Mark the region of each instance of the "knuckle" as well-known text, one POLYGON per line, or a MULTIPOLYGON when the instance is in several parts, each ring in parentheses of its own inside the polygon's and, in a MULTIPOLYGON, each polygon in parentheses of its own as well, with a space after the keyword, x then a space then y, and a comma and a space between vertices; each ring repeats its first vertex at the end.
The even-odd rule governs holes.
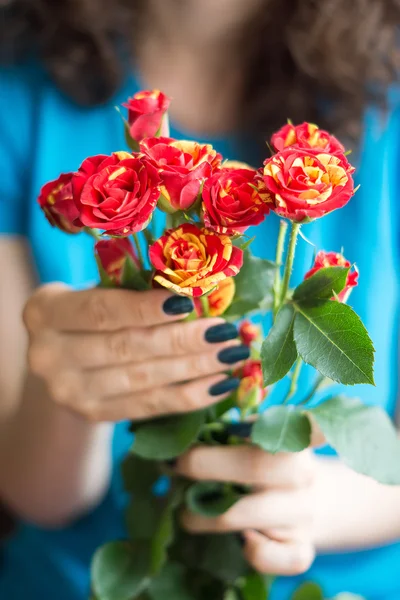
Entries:
POLYGON ((171 347, 171 351, 174 355, 178 355, 185 354, 189 349, 190 344, 188 342, 186 331, 185 327, 178 326, 174 328, 174 332, 170 340, 171 347))
POLYGON ((185 412, 189 412, 197 410, 203 407, 208 404, 207 399, 200 391, 197 393, 192 384, 183 384, 176 387, 179 391, 180 401, 179 403, 182 408, 184 408, 185 412))
POLYGON ((85 308, 85 312, 87 316, 90 325, 99 330, 106 329, 110 323, 111 317, 108 304, 105 298, 105 294, 98 293, 97 291, 93 291, 93 293, 89 295, 85 308))
POLYGON ((314 560, 315 552, 311 544, 303 544, 297 546, 293 551, 291 561, 290 574, 299 575, 309 570, 314 560))
POLYGON ((132 336, 130 330, 122 330, 124 331, 113 332, 108 334, 107 339, 107 344, 108 352, 110 356, 111 360, 116 360, 119 362, 125 362, 132 358, 132 336))
MULTIPOLYGON (((199 377, 215 372, 216 368, 215 358, 214 355, 202 354, 196 355, 190 359, 190 371, 194 378, 199 377)), ((221 364, 221 371, 223 368, 221 364)))
POLYGON ((31 332, 36 330, 41 327, 44 321, 44 317, 42 309, 42 304, 39 297, 39 294, 36 292, 28 301, 25 305, 22 314, 23 322, 27 330, 31 332))
POLYGON ((139 326, 143 326, 147 324, 149 320, 148 311, 148 299, 142 298, 140 294, 136 294, 135 299, 132 306, 133 318, 134 323, 139 326))
POLYGON ((180 460, 180 466, 187 476, 196 479, 202 479, 203 469, 203 462, 201 456, 201 450, 194 448, 188 451, 180 460))
POLYGON ((50 340, 46 336, 41 336, 30 343, 28 350, 28 365, 31 372, 37 375, 45 376, 53 366, 55 361, 55 355, 54 348, 50 340))
POLYGON ((52 398, 57 404, 70 406, 79 404, 79 401, 82 396, 82 392, 79 375, 70 371, 63 371, 65 372, 57 373, 48 383, 49 391, 52 398))
POLYGON ((132 366, 124 370, 124 376, 126 379, 125 384, 131 391, 139 389, 150 389, 154 386, 155 378, 151 368, 149 368, 149 365, 141 364, 137 366, 132 366))

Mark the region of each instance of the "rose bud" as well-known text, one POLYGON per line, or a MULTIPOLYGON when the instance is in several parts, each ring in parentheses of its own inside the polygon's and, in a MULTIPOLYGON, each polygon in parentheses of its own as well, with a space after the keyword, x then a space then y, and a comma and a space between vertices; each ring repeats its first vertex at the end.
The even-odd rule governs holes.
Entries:
POLYGON ((200 229, 196 225, 187 223, 165 233, 149 250, 150 261, 156 270, 154 277, 154 283, 167 288, 181 295, 199 297, 210 291, 226 278, 236 275, 239 271, 243 263, 243 251, 233 245, 229 237, 221 235, 206 229, 200 229))
POLYGON ((304 149, 315 148, 321 149, 325 152, 331 154, 343 154, 345 150, 344 146, 340 143, 338 139, 326 131, 319 129, 317 125, 305 122, 297 127, 290 123, 286 125, 273 135, 271 139, 272 145, 277 152, 281 151, 288 147, 295 147, 304 149))
POLYGON ((344 155, 334 155, 322 153, 316 149, 303 150, 294 147, 283 150, 264 162, 263 179, 266 187, 271 194, 271 209, 281 216, 299 223, 310 221, 322 217, 336 209, 343 207, 351 198, 354 194, 354 182, 351 174, 355 171, 344 155))
POLYGON ((129 98, 123 106, 128 109, 129 134, 135 141, 139 142, 144 138, 157 136, 157 134, 165 136, 169 135, 168 119, 167 113, 170 103, 170 98, 157 89, 149 91, 143 91, 136 93, 133 97, 129 98))
POLYGON ((77 233, 81 231, 82 227, 79 220, 80 214, 74 202, 71 184, 71 180, 73 173, 61 174, 58 179, 47 183, 42 187, 38 198, 38 202, 45 214, 50 224, 68 233, 77 233))
POLYGON ((261 181, 256 180, 256 171, 248 169, 223 169, 212 176, 205 182, 202 193, 204 216, 204 222, 207 227, 221 233, 225 233, 229 235, 242 234, 248 227, 261 223, 269 211, 268 201, 270 197, 261 181))
POLYGON ((203 301, 207 302, 208 306, 207 312, 209 317, 215 317, 220 316, 228 309, 232 302, 235 294, 235 285, 233 277, 228 277, 219 283, 217 287, 211 293, 200 300, 199 298, 194 299, 195 309, 198 317, 206 316, 202 302, 203 301))
POLYGON ((127 259, 130 258, 136 266, 140 269, 140 264, 132 244, 128 238, 111 238, 97 241, 95 245, 95 251, 99 261, 104 271, 116 286, 120 285, 125 265, 127 259))
POLYGON ((245 320, 240 324, 239 329, 239 335, 241 340, 243 344, 250 347, 252 343, 261 340, 261 328, 255 325, 249 321, 245 320))
POLYGON ((157 168, 162 181, 161 189, 160 208, 166 212, 174 212, 178 210, 187 210, 195 203, 199 196, 202 184, 209 177, 220 167, 222 157, 208 144, 201 144, 191 141, 178 141, 171 138, 152 138, 141 141, 140 149, 152 162, 157 168))
MULTIPOLYGON (((317 255, 313 267, 305 274, 305 279, 309 278, 322 268, 333 267, 337 266, 347 268, 351 268, 351 264, 341 253, 319 251, 317 255)), ((348 299, 352 289, 358 285, 358 271, 356 270, 348 272, 345 288, 336 296, 331 299, 333 300, 337 299, 341 302, 345 303, 348 299)))
POLYGON ((78 207, 82 223, 89 228, 105 230, 109 235, 123 236, 143 230, 149 222, 156 207, 160 193, 159 180, 156 169, 147 159, 140 155, 133 155, 126 152, 117 152, 109 156, 96 156, 86 159, 72 179, 72 185, 75 203, 78 207))
POLYGON ((265 398, 267 394, 267 390, 263 386, 263 379, 261 362, 258 360, 249 359, 240 367, 233 372, 233 375, 241 380, 237 392, 237 406, 243 410, 248 410, 257 407, 265 398))

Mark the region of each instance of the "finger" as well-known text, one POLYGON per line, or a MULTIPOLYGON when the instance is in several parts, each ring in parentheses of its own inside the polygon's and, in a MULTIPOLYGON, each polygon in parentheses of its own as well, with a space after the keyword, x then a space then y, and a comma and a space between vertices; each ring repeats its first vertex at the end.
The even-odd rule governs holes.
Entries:
POLYGON ((244 497, 223 514, 217 517, 209 518, 187 511, 183 512, 182 519, 185 528, 192 532, 198 533, 209 532, 224 532, 241 531, 245 529, 260 529, 267 530, 294 527, 301 523, 307 525, 310 520, 310 511, 307 503, 309 496, 308 491, 301 490, 289 492, 269 492, 250 494, 244 497))
POLYGON ((217 375, 181 385, 175 385, 157 388, 140 393, 123 395, 101 400, 84 395, 78 405, 74 390, 70 390, 59 399, 61 403, 74 404, 74 408, 82 413, 88 419, 95 422, 117 422, 127 420, 140 420, 154 417, 191 412, 206 408, 223 399, 231 393, 239 384, 238 379, 223 377, 217 375))
POLYGON ((311 453, 307 451, 299 453, 281 453, 274 455, 269 454, 259 448, 247 445, 228 447, 200 447, 192 449, 178 460, 176 469, 179 474, 190 478, 202 480, 223 481, 246 484, 271 488, 299 488, 311 482, 313 478, 313 462, 311 453))
POLYGON ((287 576, 300 574, 306 572, 311 566, 315 557, 315 552, 312 544, 308 541, 297 541, 278 542, 270 539, 258 532, 249 530, 244 532, 245 543, 244 550, 245 557, 255 570, 261 573, 287 576))
POLYGON ((161 358, 143 363, 135 363, 87 371, 83 373, 85 387, 90 395, 96 397, 107 397, 144 391, 150 389, 193 380, 218 373, 222 373, 228 369, 227 364, 221 361, 227 354, 234 353, 241 350, 241 345, 231 345, 218 351, 177 358, 161 358))
POLYGON ((138 292, 119 289, 103 289, 99 288, 74 292, 64 286, 53 284, 41 288, 34 296, 27 306, 24 317, 28 330, 35 331, 45 328, 61 331, 111 331, 127 327, 147 327, 165 323, 182 318, 192 311, 193 303, 188 297, 172 296, 166 290, 154 290, 138 292))
POLYGON ((227 341, 233 340, 238 337, 237 329, 234 325, 226 323, 221 319, 200 319, 186 323, 182 322, 147 328, 127 328, 103 333, 61 334, 60 345, 64 361, 66 356, 71 363, 79 365, 83 368, 92 368, 98 366, 107 365, 111 366, 123 363, 140 362, 159 357, 185 356, 214 350, 221 350, 227 341))

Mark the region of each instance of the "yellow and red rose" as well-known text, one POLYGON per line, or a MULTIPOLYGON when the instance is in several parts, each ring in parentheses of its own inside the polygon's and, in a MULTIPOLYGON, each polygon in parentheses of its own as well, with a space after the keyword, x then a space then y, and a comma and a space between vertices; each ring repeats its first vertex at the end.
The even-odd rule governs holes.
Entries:
POLYGON ((262 333, 260 327, 254 324, 248 320, 244 320, 246 321, 242 321, 239 327, 239 335, 241 340, 243 344, 247 346, 251 346, 252 342, 261 341, 262 333))
POLYGON ((113 283, 117 286, 121 284, 122 277, 125 265, 128 259, 132 260, 135 265, 140 269, 140 264, 132 244, 128 238, 111 238, 97 241, 95 245, 95 250, 98 260, 104 271, 113 283))
POLYGON ((66 173, 60 175, 57 179, 49 182, 44 185, 41 190, 38 198, 38 202, 45 214, 50 224, 68 233, 78 233, 82 228, 79 218, 79 212, 74 202, 71 184, 73 173, 66 173))
POLYGON ((245 409, 255 408, 263 401, 267 394, 267 390, 263 387, 263 378, 261 362, 259 360, 249 359, 241 366, 234 371, 233 375, 241 380, 237 392, 237 403, 240 408, 245 409))
POLYGON ((194 301, 195 310, 198 317, 208 316, 213 317, 221 316, 229 307, 234 299, 235 291, 235 283, 233 277, 228 277, 219 283, 217 287, 208 295, 204 299, 207 303, 207 311, 205 312, 202 302, 199 298, 195 298, 194 301))
POLYGON ((288 147, 295 147, 304 149, 315 148, 320 149, 329 154, 342 154, 346 151, 343 146, 336 137, 323 130, 319 129, 317 125, 306 122, 296 126, 290 123, 286 125, 273 135, 271 139, 272 145, 277 152, 281 151, 288 147))
POLYGON ((85 227, 104 230, 110 235, 123 236, 138 232, 144 229, 150 221, 160 195, 159 180, 156 168, 142 155, 132 154, 125 152, 117 152, 109 156, 99 155, 86 159, 72 179, 72 186, 75 203, 78 209, 80 220, 85 227))
POLYGON ((214 232, 188 223, 166 232, 149 250, 150 261, 156 271, 154 277, 154 283, 167 288, 181 295, 199 297, 210 291, 228 277, 235 276, 239 271, 243 262, 243 251, 233 245, 229 237, 214 232))
POLYGON ((299 223, 316 219, 344 206, 354 194, 354 182, 352 176, 354 169, 349 163, 344 155, 335 155, 324 153, 317 149, 304 150, 294 147, 290 147, 265 160, 262 178, 270 194, 271 208, 279 215, 299 223))
MULTIPOLYGON (((305 274, 305 279, 309 278, 322 268, 333 267, 337 266, 351 269, 351 264, 341 253, 319 251, 317 255, 313 267, 305 274)), ((352 290, 352 289, 358 285, 358 270, 353 270, 348 273, 345 287, 337 296, 338 300, 343 303, 347 301, 352 290)))
POLYGON ((249 226, 260 224, 264 219, 269 210, 269 206, 267 202, 269 195, 261 181, 256 181, 256 170, 246 169, 229 169, 225 168, 212 176, 205 182, 202 193, 205 226, 220 233, 225 233, 231 235, 243 233, 249 226))
POLYGON ((189 209, 199 197, 201 187, 205 180, 220 167, 222 157, 208 144, 202 144, 192 141, 178 141, 171 138, 150 138, 142 141, 139 148, 152 162, 157 168, 161 181, 161 197, 160 207, 167 212, 172 212, 189 209))
POLYGON ((149 137, 153 137, 157 134, 166 136, 169 132, 167 112, 170 104, 170 98, 157 89, 138 92, 133 97, 129 98, 123 106, 128 109, 129 134, 135 141, 139 142, 143 139, 149 137))

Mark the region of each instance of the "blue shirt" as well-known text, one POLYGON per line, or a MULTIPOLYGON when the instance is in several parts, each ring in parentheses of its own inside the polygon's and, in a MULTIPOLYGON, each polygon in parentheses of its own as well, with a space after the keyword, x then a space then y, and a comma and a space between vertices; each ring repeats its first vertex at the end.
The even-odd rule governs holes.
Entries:
MULTIPOLYGON (((114 99, 103 107, 87 109, 77 107, 58 91, 43 72, 37 68, 23 67, 0 71, 0 163, 1 167, 0 232, 7 234, 21 234, 29 240, 41 282, 63 281, 77 288, 90 285, 96 281, 97 275, 92 253, 92 240, 83 235, 69 236, 49 226, 36 203, 37 194, 43 183, 58 176, 60 172, 75 170, 84 158, 91 154, 107 153, 126 148, 120 118, 114 108, 139 89, 137 82, 130 78, 114 99)), ((366 402, 380 404, 393 414, 396 402, 399 289, 399 169, 400 113, 394 101, 386 123, 374 109, 367 111, 357 178, 362 187, 348 206, 304 228, 304 233, 318 249, 339 251, 343 247, 347 259, 357 262, 360 272, 360 284, 351 297, 351 302, 367 326, 376 347, 376 387, 360 386, 347 392, 362 397, 366 402)), ((116 425, 112 449, 114 465, 112 481, 106 498, 95 510, 61 531, 50 531, 20 522, 17 533, 4 546, 5 559, 0 571, 0 597, 9 600, 85 600, 88 596, 90 557, 101 543, 124 536, 122 508, 124 501, 118 463, 131 442, 125 424, 116 425)), ((276 587, 273 600, 286 600, 290 591, 299 581, 312 579, 322 583, 328 597, 345 590, 364 595, 371 600, 398 600, 400 596, 400 544, 356 553, 319 556, 310 572, 299 578, 282 578, 276 587)), ((258 231, 252 252, 273 259, 278 220, 273 214, 258 231)), ((294 275, 298 282, 311 264, 314 248, 301 240, 294 275)), ((214 141, 214 146, 228 158, 245 159, 247 149, 236 148, 233 141, 214 141)), ((304 371, 303 383, 308 382, 308 373, 304 371)), ((184 137, 173 129, 172 135, 184 137)))

